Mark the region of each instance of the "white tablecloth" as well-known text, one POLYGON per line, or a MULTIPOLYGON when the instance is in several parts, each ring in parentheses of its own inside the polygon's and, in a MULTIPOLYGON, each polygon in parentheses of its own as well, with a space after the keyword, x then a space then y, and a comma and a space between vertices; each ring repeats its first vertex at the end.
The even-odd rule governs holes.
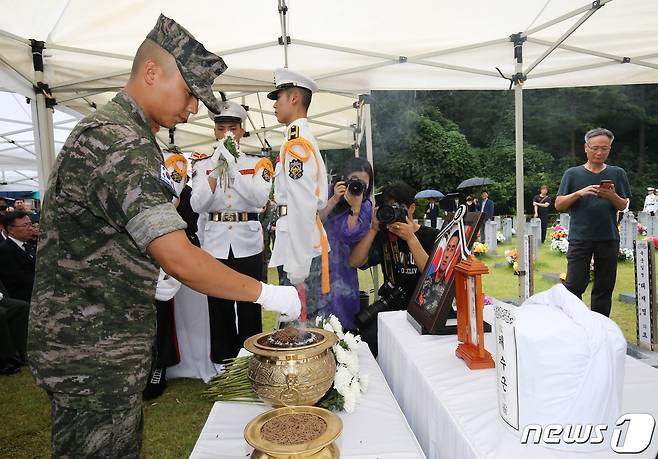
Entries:
MULTIPOLYGON (((494 458, 508 459, 519 458, 544 459, 555 458, 584 459, 617 457, 654 459, 658 450, 658 434, 654 434, 651 445, 644 453, 636 455, 619 455, 611 451, 599 453, 567 453, 550 449, 537 445, 521 445, 519 439, 505 426, 498 413, 495 369, 469 371, 464 362, 455 356, 456 336, 419 335, 407 320, 405 310, 379 314, 378 333, 379 352, 378 361, 390 387, 427 457, 447 459, 494 458)), ((627 356, 626 361, 622 413, 651 413, 658 422, 658 370, 627 356)), ((488 332, 485 336, 486 349, 494 354, 493 335, 488 332)))
MULTIPOLYGON (((369 375, 370 382, 367 390, 360 400, 354 413, 339 413, 343 423, 343 431, 337 442, 342 458, 361 459, 371 458, 392 459, 412 459, 425 457, 391 392, 382 373, 367 346, 363 344, 359 351, 359 360, 362 373, 369 375)), ((252 449, 243 438, 243 429, 249 421, 258 415, 270 409, 270 406, 239 403, 216 402, 213 407, 190 457, 195 459, 208 458, 247 458, 252 449)))

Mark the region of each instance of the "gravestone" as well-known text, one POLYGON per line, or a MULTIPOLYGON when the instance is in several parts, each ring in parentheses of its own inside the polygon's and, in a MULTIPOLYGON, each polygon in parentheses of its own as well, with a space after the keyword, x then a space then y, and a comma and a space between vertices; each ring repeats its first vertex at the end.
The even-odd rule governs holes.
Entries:
POLYGON ((494 216, 494 220, 496 223, 496 231, 502 231, 501 218, 500 216, 494 216))
POLYGON ((503 219, 502 224, 502 231, 505 238, 505 242, 507 243, 511 243, 512 241, 512 235, 513 219, 508 217, 508 218, 503 219))
POLYGON ((621 221, 620 230, 620 248, 623 248, 633 250, 633 244, 637 237, 637 222, 633 219, 626 217, 621 221))
POLYGON ((485 243, 488 247, 489 251, 488 252, 489 255, 496 255, 497 253, 496 225, 496 221, 489 220, 485 222, 485 243))
POLYGON ((641 211, 638 214, 638 222, 645 227, 648 227, 648 219, 650 215, 647 212, 641 211))
POLYGON ((516 215, 514 215, 510 218, 512 218, 512 226, 516 233, 517 232, 518 232, 517 218, 516 215))
POLYGON ((437 218, 437 228, 440 229, 442 228, 444 223, 444 219, 442 218, 437 218))
POLYGON ((648 223, 649 224, 645 225, 647 229, 647 236, 658 236, 658 215, 652 216, 648 214, 647 219, 648 217, 648 223))
POLYGON ((560 220, 560 225, 564 227, 567 231, 569 230, 570 216, 568 213, 560 213, 559 222, 560 220))
POLYGON ((541 220, 537 218, 530 219, 528 234, 533 234, 534 261, 538 258, 539 247, 541 244, 541 220))

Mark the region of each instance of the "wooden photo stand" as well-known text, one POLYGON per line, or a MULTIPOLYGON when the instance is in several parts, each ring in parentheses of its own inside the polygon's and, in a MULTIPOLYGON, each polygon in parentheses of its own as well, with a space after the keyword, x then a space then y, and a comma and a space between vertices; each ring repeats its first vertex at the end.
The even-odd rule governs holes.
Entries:
POLYGON ((469 369, 479 369, 494 368, 495 364, 490 353, 484 348, 484 330, 483 311, 484 299, 481 276, 489 273, 488 267, 478 260, 471 254, 467 260, 460 262, 455 268, 455 282, 457 309, 458 346, 456 350, 456 356, 464 360, 469 369))

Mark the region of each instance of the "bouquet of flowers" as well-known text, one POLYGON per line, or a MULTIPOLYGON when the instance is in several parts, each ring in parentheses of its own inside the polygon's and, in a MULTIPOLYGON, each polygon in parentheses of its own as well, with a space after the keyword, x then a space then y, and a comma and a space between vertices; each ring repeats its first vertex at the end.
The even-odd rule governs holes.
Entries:
POLYGON ((233 161, 235 164, 240 154, 239 146, 235 140, 234 135, 231 131, 226 131, 223 141, 223 145, 230 155, 228 158, 224 154, 220 154, 213 175, 216 176, 221 186, 225 189, 230 188, 231 184, 228 161, 233 161))
POLYGON ((473 246, 473 252, 476 256, 480 256, 487 253, 489 249, 487 245, 483 243, 477 242, 475 242, 473 246))
POLYGON ((658 238, 654 236, 649 236, 645 239, 648 241, 652 241, 653 243, 655 248, 658 248, 658 238))
POLYGON ((358 348, 361 342, 360 336, 343 331, 340 321, 333 315, 316 317, 315 326, 333 332, 338 336, 338 342, 332 348, 336 361, 336 373, 333 386, 316 405, 335 411, 344 410, 349 413, 353 412, 361 394, 366 390, 368 383, 367 375, 361 375, 359 371, 358 348))
POLYGON ((566 254, 568 249, 568 240, 565 238, 553 238, 551 241, 550 246, 550 250, 564 254, 566 254))
POLYGON ((633 261, 634 259, 634 255, 633 250, 632 250, 628 248, 620 248, 618 256, 619 261, 633 261))
POLYGON ((559 225, 555 225, 552 229, 553 231, 552 238, 553 240, 557 240, 566 239, 568 235, 566 228, 558 224, 559 225))
POLYGON ((512 249, 510 250, 505 250, 504 255, 506 260, 509 265, 513 267, 514 272, 515 276, 519 274, 518 253, 517 249, 512 249))
POLYGON ((643 225, 639 223, 638 222, 637 227, 638 235, 645 236, 647 235, 647 228, 643 225))
POLYGON ((501 243, 505 242, 505 237, 501 231, 497 231, 496 238, 497 238, 497 242, 501 243))
POLYGON ((561 283, 564 283, 566 280, 566 272, 561 272, 559 278, 561 283))

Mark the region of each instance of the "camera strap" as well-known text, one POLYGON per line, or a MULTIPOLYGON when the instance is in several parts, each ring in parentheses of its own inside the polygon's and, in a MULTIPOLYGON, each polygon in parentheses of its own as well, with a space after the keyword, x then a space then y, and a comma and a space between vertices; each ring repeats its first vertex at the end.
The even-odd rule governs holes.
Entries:
POLYGON ((400 264, 400 253, 398 243, 398 237, 392 238, 387 238, 386 244, 384 244, 383 251, 384 251, 383 256, 385 277, 392 279, 394 284, 396 282, 395 269, 396 265, 400 264))

